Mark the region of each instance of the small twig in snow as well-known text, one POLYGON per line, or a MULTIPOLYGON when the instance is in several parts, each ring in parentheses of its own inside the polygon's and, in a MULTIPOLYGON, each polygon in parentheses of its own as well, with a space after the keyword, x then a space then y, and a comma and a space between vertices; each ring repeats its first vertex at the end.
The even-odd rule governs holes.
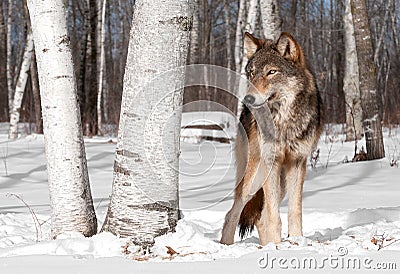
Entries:
POLYGON ((8 177, 8 169, 7 165, 8 153, 8 142, 6 143, 6 147, 5 152, 3 149, 2 155, 3 153, 2 158, 5 169, 6 177, 8 177))
POLYGON ((20 201, 28 208, 30 212, 35 225, 36 233, 36 242, 39 242, 39 238, 40 240, 42 237, 41 225, 37 217, 37 216, 33 210, 19 195, 13 193, 9 193, 5 196, 10 197, 14 197, 18 199, 20 201))

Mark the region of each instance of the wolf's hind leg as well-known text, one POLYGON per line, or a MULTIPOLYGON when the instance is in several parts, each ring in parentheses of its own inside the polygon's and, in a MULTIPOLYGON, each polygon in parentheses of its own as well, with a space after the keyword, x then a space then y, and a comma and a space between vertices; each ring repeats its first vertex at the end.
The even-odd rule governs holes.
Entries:
POLYGON ((304 179, 306 171, 306 159, 303 159, 295 161, 289 165, 287 169, 286 176, 288 199, 288 235, 296 237, 298 236, 302 236, 302 195, 304 179))

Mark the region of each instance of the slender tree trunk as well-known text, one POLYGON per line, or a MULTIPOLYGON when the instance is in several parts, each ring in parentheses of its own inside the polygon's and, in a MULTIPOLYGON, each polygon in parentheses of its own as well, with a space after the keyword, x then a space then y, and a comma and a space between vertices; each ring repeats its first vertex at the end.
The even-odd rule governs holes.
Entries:
POLYGON ((77 89, 70 46, 70 41, 67 30, 66 13, 63 0, 28 0, 28 4, 30 13, 37 57, 43 116, 45 144, 51 208, 51 231, 53 239, 62 233, 70 231, 80 232, 87 236, 91 236, 97 232, 97 223, 91 195, 87 167, 77 96, 77 89))
MULTIPOLYGON (((256 25, 258 21, 257 14, 258 16, 258 0, 250 0, 248 11, 246 19, 245 30, 247 32, 254 33, 256 25)), ((247 80, 245 74, 245 68, 248 62, 247 53, 246 53, 242 56, 240 73, 242 76, 242 78, 239 84, 238 94, 238 98, 242 98, 244 97, 247 90, 247 80)), ((241 103, 239 100, 239 105, 238 110, 241 110, 242 101, 241 103)), ((243 44, 243 40, 240 42, 243 44)))
POLYGON ((23 61, 21 66, 19 75, 14 95, 13 102, 10 115, 10 124, 8 138, 12 140, 18 138, 18 124, 20 117, 20 111, 23 97, 27 81, 29 74, 29 70, 31 62, 33 49, 33 38, 32 33, 30 29, 28 29, 27 39, 23 56, 23 61))
POLYGON ((6 27, 4 15, 4 6, 8 3, 4 1, 0 1, 0 61, 0 117, 0 121, 7 121, 8 115, 8 100, 7 85, 6 70, 7 46, 6 27))
POLYGON ((345 67, 344 82, 343 88, 345 97, 346 107, 346 140, 349 141, 357 140, 361 139, 362 133, 362 112, 360 95, 359 84, 359 80, 358 63, 353 24, 350 4, 350 0, 345 0, 345 13, 343 18, 345 34, 345 57, 346 63, 345 67))
MULTIPOLYGON (((232 47, 231 40, 232 42, 231 33, 231 23, 230 8, 228 0, 224 0, 224 8, 225 22, 226 28, 225 26, 226 42, 226 52, 227 58, 226 62, 228 71, 233 69, 232 51, 232 47)), ((228 91, 230 92, 234 90, 232 90, 231 81, 231 75, 229 72, 227 79, 227 83, 228 91)), ((232 105, 231 106, 230 102, 227 102, 228 107, 234 110, 236 110, 232 103, 232 105)), ((232 102, 235 104, 237 105, 237 102, 232 102)), ((215 94, 219 94, 221 93, 217 93, 215 94)))
POLYGON ((115 163, 113 187, 110 204, 104 224, 103 229, 123 237, 132 237, 136 243, 145 246, 152 243, 155 237, 174 230, 178 219, 178 166, 180 123, 180 107, 182 103, 182 86, 184 79, 184 70, 180 69, 178 73, 169 73, 167 77, 163 77, 161 73, 185 65, 192 19, 192 12, 189 8, 189 2, 185 0, 161 0, 145 1, 137 0, 135 3, 124 82, 124 87, 115 163))
POLYGON ((126 41, 126 37, 125 32, 126 34, 126 29, 130 27, 126 23, 125 16, 123 16, 124 12, 124 8, 123 3, 128 4, 122 0, 118 0, 119 6, 119 11, 121 16, 120 21, 120 27, 121 31, 120 35, 119 52, 121 53, 119 65, 120 76, 121 76, 120 80, 121 90, 123 89, 123 83, 124 73, 127 55, 126 46, 127 42, 126 41), (125 59, 125 62, 121 61, 125 59))
POLYGON ((294 35, 296 30, 297 14, 297 0, 292 0, 291 3, 291 14, 292 18, 289 31, 294 35))
POLYGON ((258 21, 258 16, 259 4, 258 0, 250 0, 249 3, 246 20, 245 23, 245 31, 252 33, 254 33, 256 28, 256 24, 258 21))
POLYGON ((80 54, 79 71, 77 80, 77 84, 78 88, 77 91, 79 100, 79 104, 81 116, 81 120, 84 126, 85 124, 86 96, 86 92, 85 90, 87 86, 85 81, 86 79, 86 74, 88 46, 89 32, 90 24, 89 1, 90 0, 86 0, 82 2, 83 8, 83 20, 84 22, 82 30, 82 37, 80 41, 80 54))
POLYGON ((199 30, 200 32, 199 26, 200 28, 199 19, 199 0, 194 0, 193 24, 192 31, 191 29, 190 36, 190 43, 189 60, 189 64, 195 64, 199 62, 199 53, 200 55, 199 48, 199 30))
POLYGON ((39 78, 38 80, 37 68, 35 52, 33 52, 32 57, 30 68, 30 74, 32 85, 32 90, 34 103, 35 111, 36 132, 36 133, 41 134, 43 134, 43 122, 41 112, 40 97, 39 78))
POLYGON ((238 17, 236 26, 235 45, 235 68, 237 73, 240 73, 241 69, 242 60, 243 52, 243 30, 245 25, 246 15, 246 1, 244 0, 240 0, 239 2, 239 6, 238 17))
POLYGON ((99 54, 99 62, 98 81, 97 104, 97 116, 98 134, 102 135, 102 129, 103 119, 102 121, 103 113, 102 103, 103 91, 103 84, 105 72, 105 26, 106 22, 105 18, 106 14, 107 0, 101 0, 103 1, 101 9, 101 20, 98 21, 98 25, 100 25, 100 35, 98 40, 99 46, 98 44, 99 54))
POLYGON ((12 71, 13 69, 11 64, 12 58, 12 39, 11 34, 12 36, 13 10, 13 0, 8 0, 8 8, 7 29, 7 38, 6 36, 7 44, 7 54, 6 69, 7 79, 8 101, 8 108, 9 114, 11 113, 11 109, 13 104, 14 88, 13 82, 14 84, 12 71))
POLYGON ((363 125, 366 142, 366 146, 368 158, 370 160, 383 158, 385 156, 382 132, 381 118, 380 116, 381 98, 376 86, 375 77, 375 68, 373 58, 373 52, 367 12, 365 0, 351 0, 351 8, 353 19, 355 38, 359 68, 360 84, 361 102, 363 113, 363 125))
POLYGON ((88 4, 89 14, 89 25, 87 47, 86 57, 85 82, 85 100, 84 125, 85 130, 84 133, 89 136, 97 135, 97 113, 96 109, 97 101, 98 86, 97 65, 97 56, 99 53, 97 50, 97 39, 101 37, 97 37, 97 23, 98 17, 97 6, 98 4, 96 0, 87 0, 88 4))
POLYGON ((274 41, 278 39, 281 32, 281 18, 280 20, 278 1, 276 0, 260 0, 261 19, 263 32, 265 38, 274 40, 274 41))
MULTIPOLYGON (((110 124, 109 113, 110 109, 109 104, 110 93, 115 91, 115 86, 116 78, 115 76, 116 72, 113 65, 116 61, 114 57, 114 50, 113 52, 114 46, 113 39, 112 35, 107 35, 107 40, 105 37, 104 46, 104 66, 105 68, 103 76, 104 82, 103 94, 102 98, 103 104, 103 124, 105 123, 110 124)), ((112 4, 109 0, 106 3, 106 12, 105 16, 107 19, 107 23, 105 23, 110 33, 112 32, 113 27, 111 18, 112 14, 112 4)))
POLYGON ((230 27, 231 20, 229 3, 225 0, 224 1, 224 5, 225 25, 226 47, 227 63, 227 67, 230 71, 232 68, 232 58, 231 31, 231 25, 230 27))

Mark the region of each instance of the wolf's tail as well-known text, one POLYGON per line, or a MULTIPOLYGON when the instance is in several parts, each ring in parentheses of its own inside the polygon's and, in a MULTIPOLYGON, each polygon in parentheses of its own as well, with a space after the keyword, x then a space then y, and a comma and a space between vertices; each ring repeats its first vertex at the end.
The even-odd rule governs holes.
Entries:
POLYGON ((264 194, 263 189, 262 187, 248 203, 247 203, 242 212, 239 221, 239 234, 242 239, 249 233, 250 233, 254 230, 254 226, 256 222, 256 221, 260 219, 262 210, 264 206, 264 194))

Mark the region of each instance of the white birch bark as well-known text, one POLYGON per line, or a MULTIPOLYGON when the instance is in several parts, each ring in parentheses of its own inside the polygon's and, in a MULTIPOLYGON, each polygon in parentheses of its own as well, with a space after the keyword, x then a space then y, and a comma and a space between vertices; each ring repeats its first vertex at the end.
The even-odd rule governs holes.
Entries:
POLYGON ((197 64, 199 59, 199 53, 200 55, 199 48, 199 26, 200 28, 199 19, 199 0, 195 0, 193 1, 194 5, 193 22, 192 29, 190 33, 190 47, 189 64, 197 64))
POLYGON ((97 222, 91 196, 81 124, 80 116, 77 98, 77 89, 70 46, 70 42, 67 31, 66 12, 64 7, 63 0, 28 0, 28 4, 36 50, 41 98, 48 177, 51 211, 51 231, 53 239, 62 233, 70 231, 82 232, 86 237, 95 234, 97 230, 97 222))
MULTIPOLYGON (((245 27, 245 31, 252 33, 254 33, 256 26, 257 21, 258 23, 258 16, 259 4, 258 0, 250 0, 249 3, 246 20, 245 27)), ((243 45, 243 41, 242 39, 242 43, 243 45)))
POLYGON ((12 58, 12 32, 11 34, 12 28, 13 4, 13 0, 9 0, 8 3, 8 8, 7 29, 7 63, 6 67, 7 73, 7 77, 8 97, 8 101, 10 115, 12 109, 14 92, 13 85, 12 68, 11 64, 12 58))
POLYGON ((269 39, 276 40, 278 39, 281 32, 281 18, 280 20, 278 1, 276 0, 260 0, 260 4, 261 18, 263 32, 264 38, 269 39))
POLYGON ((236 72, 240 74, 243 52, 243 31, 245 23, 246 13, 246 1, 244 0, 240 0, 239 5, 238 18, 236 27, 235 42, 235 64, 236 72))
MULTIPOLYGON (((225 26, 226 25, 225 29, 226 37, 226 44, 227 64, 227 68, 228 70, 232 70, 232 56, 231 37, 231 33, 230 24, 231 20, 229 3, 225 0, 224 0, 223 4, 224 4, 225 26)), ((229 91, 231 91, 231 75, 229 72, 227 79, 227 86, 229 91)))
POLYGON ((354 28, 353 24, 350 4, 350 0, 345 0, 345 13, 343 18, 345 34, 345 61, 346 59, 343 87, 346 105, 346 140, 349 141, 361 139, 362 133, 362 111, 359 86, 359 77, 358 62, 355 39, 354 36, 354 28))
MULTIPOLYGON (((254 33, 257 21, 258 21, 257 14, 258 16, 258 0, 250 0, 246 19, 245 27, 244 32, 254 33)), ((247 90, 247 82, 245 70, 248 61, 247 54, 245 51, 242 56, 240 73, 242 76, 243 80, 240 81, 239 85, 238 94, 238 98, 241 99, 244 97, 247 90)), ((238 110, 240 113, 241 109, 241 104, 242 104, 239 99, 239 105, 238 110)), ((241 43, 244 44, 243 37, 241 43)))
POLYGON ((114 165, 114 176, 111 200, 103 229, 123 237, 132 237, 135 243, 145 246, 152 243, 154 237, 174 230, 178 219, 178 165, 180 122, 180 107, 182 103, 182 84, 184 80, 184 69, 160 81, 160 73, 185 65, 189 39, 192 11, 187 0, 155 0, 151 1, 137 0, 135 4, 126 65, 116 157, 114 165))
POLYGON ((28 30, 22 63, 14 94, 13 103, 11 108, 10 117, 10 123, 8 137, 11 140, 18 138, 18 124, 20 117, 20 111, 23 97, 29 73, 33 50, 33 39, 31 30, 28 30))
POLYGON ((100 48, 100 52, 97 54, 100 54, 100 60, 98 78, 98 82, 97 105, 97 110, 98 130, 100 135, 102 135, 103 126, 102 115, 102 105, 103 89, 103 85, 105 70, 105 28, 106 4, 106 0, 103 0, 103 2, 101 12, 101 21, 99 21, 99 24, 101 24, 100 39, 98 39, 100 44, 98 48, 100 48))

